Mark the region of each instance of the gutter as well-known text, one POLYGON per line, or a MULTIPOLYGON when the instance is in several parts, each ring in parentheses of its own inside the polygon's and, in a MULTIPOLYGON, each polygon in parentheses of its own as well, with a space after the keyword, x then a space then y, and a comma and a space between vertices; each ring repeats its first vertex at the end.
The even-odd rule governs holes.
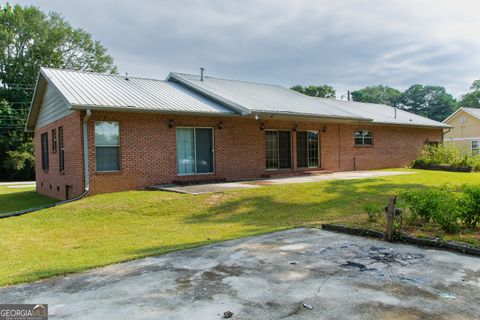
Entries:
POLYGON ((84 190, 82 194, 74 198, 62 201, 56 203, 28 209, 13 212, 2 215, 0 215, 0 219, 5 218, 23 215, 29 213, 61 205, 79 200, 86 196, 88 194, 90 187, 89 173, 88 160, 88 121, 91 116, 91 110, 87 108, 86 113, 83 122, 83 142, 84 164, 84 190))
POLYGON ((449 128, 448 129, 445 133, 442 129, 442 142, 446 141, 445 140, 445 135, 448 133, 453 129, 451 127, 449 128))

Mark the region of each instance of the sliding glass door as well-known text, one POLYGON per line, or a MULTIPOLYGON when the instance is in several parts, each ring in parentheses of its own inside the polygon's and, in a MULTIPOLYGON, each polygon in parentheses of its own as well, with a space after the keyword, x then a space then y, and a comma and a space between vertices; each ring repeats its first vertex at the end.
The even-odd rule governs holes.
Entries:
POLYGON ((282 169, 291 168, 291 146, 290 131, 279 131, 269 130, 265 132, 265 140, 266 162, 266 169, 282 169))
POLYGON ((296 133, 297 139, 296 138, 297 156, 297 167, 302 168, 313 168, 319 166, 319 152, 318 131, 299 131, 296 133))
POLYGON ((213 130, 210 128, 177 128, 177 158, 178 174, 183 175, 207 173, 213 173, 213 130))

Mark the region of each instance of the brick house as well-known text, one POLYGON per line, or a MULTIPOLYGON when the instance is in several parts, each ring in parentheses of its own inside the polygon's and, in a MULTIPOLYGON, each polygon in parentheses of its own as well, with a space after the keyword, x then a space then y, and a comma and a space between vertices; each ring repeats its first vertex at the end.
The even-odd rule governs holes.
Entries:
POLYGON ((362 103, 309 97, 280 86, 222 79, 177 73, 171 73, 165 81, 102 74, 42 68, 39 76, 26 127, 27 131, 34 131, 35 143, 37 192, 54 198, 69 199, 88 193, 93 194, 136 189, 155 184, 178 182, 249 179, 282 174, 314 174, 322 170, 345 171, 407 166, 416 157, 419 147, 430 141, 440 141, 447 125, 384 105, 362 103))

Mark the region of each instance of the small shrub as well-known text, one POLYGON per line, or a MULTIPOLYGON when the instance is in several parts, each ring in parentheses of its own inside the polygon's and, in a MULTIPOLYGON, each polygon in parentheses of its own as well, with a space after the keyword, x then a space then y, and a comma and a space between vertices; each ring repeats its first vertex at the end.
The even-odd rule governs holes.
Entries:
POLYGON ((446 144, 442 144, 437 146, 428 145, 423 147, 420 151, 419 155, 415 161, 414 159, 413 165, 431 165, 429 164, 448 165, 462 167, 472 167, 476 171, 480 171, 480 155, 472 155, 469 150, 462 150, 452 145, 446 144))
POLYGON ((378 205, 373 203, 368 203, 364 205, 363 204, 362 208, 366 213, 368 217, 368 221, 370 222, 374 222, 380 217, 382 212, 382 208, 378 205))
POLYGON ((427 222, 437 222, 443 230, 447 232, 453 232, 457 231, 459 226, 457 222, 459 215, 459 211, 458 200, 459 196, 450 186, 444 186, 440 188, 434 188, 411 190, 403 193, 402 195, 411 212, 414 217, 418 217, 427 222))
POLYGON ((463 195, 459 201, 460 211, 460 215, 459 217, 463 224, 468 227, 475 227, 480 226, 480 186, 463 185, 461 189, 463 195))

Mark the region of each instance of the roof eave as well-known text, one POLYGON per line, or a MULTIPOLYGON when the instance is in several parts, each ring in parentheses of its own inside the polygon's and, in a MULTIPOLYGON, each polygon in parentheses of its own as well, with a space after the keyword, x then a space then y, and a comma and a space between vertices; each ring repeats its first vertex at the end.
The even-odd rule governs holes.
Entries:
MULTIPOLYGON (((480 120, 480 118, 477 114, 473 113, 467 109, 469 109, 469 108, 463 108, 463 107, 459 109, 458 110, 462 109, 461 110, 473 117, 480 120)), ((470 110, 471 109, 473 108, 470 108, 470 110)))
POLYGON ((41 82, 43 78, 43 84, 41 85, 46 85, 47 80, 41 68, 39 73, 37 76, 35 87, 30 105, 29 111, 25 125, 24 131, 27 132, 33 132, 35 128, 36 120, 37 119, 40 106, 38 94, 40 90, 40 84, 41 86, 40 80, 41 82))
POLYGON ((374 119, 359 117, 353 117, 337 115, 328 115, 316 114, 304 113, 292 112, 270 111, 254 110, 256 111, 252 111, 252 113, 260 115, 275 116, 275 115, 280 116, 303 117, 322 118, 327 119, 344 120, 355 121, 359 121, 372 122, 373 120, 374 119))
POLYGON ((385 125, 396 126, 415 127, 427 128, 438 129, 447 129, 452 128, 454 127, 446 124, 442 126, 440 122, 439 125, 435 125, 410 123, 401 123, 389 122, 373 121, 372 124, 385 125))
POLYGON ((449 121, 459 113, 463 111, 464 112, 473 117, 480 120, 480 117, 477 115, 469 111, 468 108, 459 107, 461 108, 458 109, 449 116, 444 120, 443 119, 443 123, 447 123, 449 121))
POLYGON ((197 112, 193 111, 171 110, 149 109, 142 108, 138 108, 131 106, 118 107, 102 105, 89 105, 75 104, 71 104, 71 110, 83 111, 89 109, 93 111, 127 112, 142 113, 154 113, 166 115, 183 115, 206 116, 218 116, 222 117, 229 116, 241 116, 237 113, 217 112, 197 112))
POLYGON ((446 123, 459 113, 459 112, 463 111, 467 112, 461 107, 460 108, 456 110, 444 120, 443 119, 442 123, 446 123))

